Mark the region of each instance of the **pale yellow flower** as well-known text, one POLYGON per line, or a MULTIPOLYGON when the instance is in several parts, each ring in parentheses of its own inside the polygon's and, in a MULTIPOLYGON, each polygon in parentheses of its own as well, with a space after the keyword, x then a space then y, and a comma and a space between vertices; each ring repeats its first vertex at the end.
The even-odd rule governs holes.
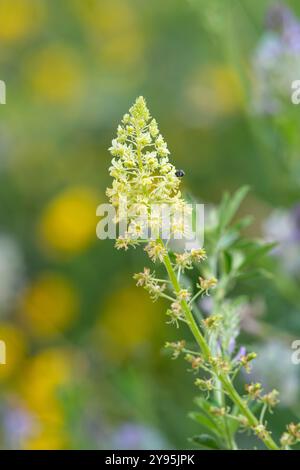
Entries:
POLYGON ((201 277, 199 277, 199 283, 198 285, 200 288, 201 289, 207 293, 209 290, 216 287, 217 283, 218 282, 216 278, 212 277, 208 279, 205 279, 201 277))
MULTIPOLYGON (((107 191, 107 195, 118 212, 117 221, 122 220, 121 207, 125 200, 129 217, 129 227, 139 214, 148 215, 147 221, 148 227, 157 229, 157 217, 150 217, 154 204, 162 208, 167 206, 170 211, 170 216, 172 220, 171 229, 175 233, 184 233, 185 229, 182 216, 178 219, 178 211, 182 212, 185 203, 179 190, 180 180, 176 175, 176 168, 169 160, 169 151, 167 145, 158 129, 157 122, 151 116, 143 97, 139 97, 129 111, 123 118, 122 123, 118 128, 117 135, 109 149, 112 155, 112 164, 110 168, 110 174, 113 178, 112 186, 107 191)), ((150 243, 149 248, 154 248, 150 243)), ((152 254, 155 260, 156 255, 152 254)))

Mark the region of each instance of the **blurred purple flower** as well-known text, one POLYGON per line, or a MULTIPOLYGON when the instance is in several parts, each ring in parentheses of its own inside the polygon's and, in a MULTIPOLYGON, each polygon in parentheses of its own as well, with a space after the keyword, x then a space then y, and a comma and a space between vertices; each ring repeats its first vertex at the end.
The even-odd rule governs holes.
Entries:
POLYGON ((287 7, 282 4, 275 4, 277 5, 272 5, 269 9, 267 13, 265 22, 267 29, 273 30, 281 32, 285 28, 294 21, 294 17, 291 11, 287 7))
POLYGON ((266 30, 262 37, 254 54, 253 61, 254 76, 255 80, 254 85, 254 107, 256 111, 260 113, 273 114, 279 112, 283 101, 290 97, 292 81, 298 79, 300 72, 300 22, 287 7, 277 4, 269 9, 266 16, 266 30))
POLYGON ((274 31, 280 34, 283 44, 295 53, 300 51, 300 23, 293 14, 285 5, 278 4, 271 7, 267 13, 266 18, 266 26, 268 30, 274 31))
POLYGON ((299 242, 300 244, 300 204, 298 204, 292 209, 291 214, 293 222, 293 230, 292 237, 295 242, 299 242))
POLYGON ((241 322, 241 328, 246 332, 252 335, 256 336, 261 334, 261 328, 259 318, 262 317, 265 311, 265 304, 263 300, 259 298, 255 298, 252 302, 245 303, 241 305, 239 311, 241 322))
POLYGON ((237 354, 234 358, 234 362, 238 362, 242 357, 246 355, 247 352, 245 347, 243 345, 239 350, 237 354))
POLYGON ((213 310, 213 298, 210 296, 205 296, 199 299, 199 306, 202 311, 206 314, 209 315, 213 310))
POLYGON ((278 390, 280 394, 280 403, 285 406, 296 406, 299 402, 299 377, 298 368, 292 363, 290 345, 278 340, 270 340, 262 346, 257 346, 257 351, 258 355, 256 359, 252 364, 252 369, 250 373, 250 378, 247 374, 247 381, 260 382, 262 385, 266 393, 274 388, 278 390))
POLYGON ((228 352, 230 355, 233 354, 234 350, 235 350, 236 344, 235 338, 231 338, 229 342, 228 348, 228 352))
POLYGON ((275 247, 272 252, 280 261, 283 268, 290 273, 295 273, 300 271, 300 203, 290 210, 278 209, 273 211, 263 225, 263 231, 265 238, 269 241, 275 241, 279 245, 275 247))
POLYGON ((143 425, 132 423, 123 423, 117 430, 114 434, 112 438, 112 449, 125 450, 162 449, 169 448, 164 438, 160 435, 158 431, 152 428, 147 427, 143 425))
POLYGON ((12 407, 8 406, 3 410, 3 414, 2 418, 3 422, 3 428, 5 441, 7 442, 8 447, 14 449, 18 449, 22 448, 22 442, 34 432, 36 424, 32 416, 26 411, 20 407, 12 407))
POLYGON ((283 31, 283 40, 286 45, 290 48, 291 52, 295 53, 296 54, 300 52, 300 24, 295 22, 294 23, 290 25, 287 29, 283 31))

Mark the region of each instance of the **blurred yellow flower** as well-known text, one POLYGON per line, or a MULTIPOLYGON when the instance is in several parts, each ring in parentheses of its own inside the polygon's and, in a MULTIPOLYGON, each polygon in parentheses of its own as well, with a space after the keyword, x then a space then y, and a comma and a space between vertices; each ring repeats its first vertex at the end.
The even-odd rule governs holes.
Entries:
POLYGON ((208 65, 199 69, 195 70, 188 80, 185 92, 189 108, 189 115, 195 116, 195 120, 199 120, 197 114, 201 115, 203 120, 207 120, 214 119, 220 116, 232 114, 241 109, 243 105, 243 94, 242 85, 239 77, 234 69, 226 65, 208 65))
POLYGON ((153 335, 160 330, 163 324, 160 312, 161 308, 150 302, 148 297, 144 291, 140 291, 134 286, 126 286, 110 297, 99 320, 96 330, 96 338, 97 344, 100 344, 103 351, 110 359, 118 361, 129 357, 145 344, 152 342, 153 335))
POLYGON ((6 364, 0 364, 0 381, 8 379, 18 370, 21 365, 25 355, 26 351, 26 345, 25 338, 21 330, 11 324, 2 322, 0 325, 0 340, 4 342, 5 346, 6 358, 6 364))
POLYGON ((28 78, 34 93, 39 97, 55 104, 63 104, 71 102, 77 103, 82 96, 84 84, 82 75, 83 71, 78 57, 73 49, 67 48, 61 44, 52 44, 47 47, 39 51, 35 52, 25 64, 25 73, 28 78))
POLYGON ((41 239, 45 246, 59 253, 72 254, 77 253, 83 250, 94 240, 96 240, 96 226, 97 222, 96 213, 96 209, 100 201, 94 191, 87 187, 72 187, 57 195, 44 210, 39 225, 39 231, 41 239))
POLYGON ((50 450, 66 448, 67 439, 64 430, 64 416, 62 406, 59 397, 59 391, 65 387, 70 385, 72 379, 74 362, 71 355, 71 351, 65 349, 51 348, 39 353, 28 361, 20 379, 20 391, 23 401, 28 409, 38 420, 37 431, 24 442, 24 448, 29 449, 48 449, 50 450))
POLYGON ((69 280, 55 273, 43 273, 24 292, 21 304, 21 315, 26 325, 28 325, 31 331, 35 335, 44 337, 53 336, 66 330, 74 320, 78 312, 79 302, 78 296, 75 288, 69 280))
POLYGON ((74 4, 81 21, 83 21, 87 32, 93 44, 99 51, 99 59, 107 65, 120 67, 133 65, 142 58, 144 45, 144 40, 142 32, 134 6, 123 0, 117 0, 113 1, 109 0, 83 2, 80 0, 72 0, 71 4, 74 4))
POLYGON ((20 391, 25 404, 29 410, 38 416, 41 421, 51 425, 58 425, 62 424, 63 420, 61 404, 58 395, 60 389, 70 384, 72 376, 72 367, 73 367, 71 354, 69 350, 56 348, 49 348, 39 353, 28 361, 20 378, 20 391))
POLYGON ((0 0, 0 41, 12 42, 23 39, 25 37, 33 33, 40 29, 45 12, 45 4, 44 2, 28 0, 0 0))
POLYGON ((65 433, 62 430, 54 428, 47 428, 43 429, 38 433, 32 437, 29 438, 24 442, 23 449, 30 450, 64 450, 68 449, 68 439, 65 433))

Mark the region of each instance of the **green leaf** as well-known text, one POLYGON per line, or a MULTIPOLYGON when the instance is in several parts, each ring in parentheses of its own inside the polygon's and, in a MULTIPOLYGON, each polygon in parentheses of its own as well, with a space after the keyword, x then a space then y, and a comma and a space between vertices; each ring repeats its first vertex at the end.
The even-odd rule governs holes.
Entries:
POLYGON ((228 421, 227 421, 230 432, 233 437, 240 427, 240 422, 236 419, 233 418, 236 417, 237 417, 239 413, 239 408, 236 406, 238 405, 234 405, 231 412, 231 416, 228 417, 228 421))
POLYGON ((240 233, 243 228, 248 226, 252 222, 252 218, 250 217, 246 217, 240 220, 230 228, 227 229, 220 237, 216 244, 216 250, 221 251, 230 247, 234 246, 238 240, 239 240, 241 235, 240 233))
POLYGON ((249 186, 244 186, 239 189, 230 197, 227 192, 223 197, 219 210, 219 233, 221 233, 229 224, 233 218, 240 206, 242 202, 249 190, 249 186))
POLYGON ((244 261, 245 257, 244 253, 242 251, 234 250, 232 252, 232 270, 236 272, 237 272, 244 261))
POLYGON ((197 435, 192 437, 190 440, 192 443, 196 444, 205 449, 214 450, 219 450, 222 448, 218 442, 213 436, 206 434, 200 434, 202 435, 197 435))
POLYGON ((217 403, 215 403, 215 404, 205 399, 201 396, 196 396, 198 397, 195 397, 194 401, 199 408, 209 414, 211 406, 217 406, 217 403))
POLYGON ((229 230, 231 231, 226 231, 220 238, 217 243, 216 248, 217 251, 221 251, 226 249, 230 247, 238 238, 239 236, 238 232, 229 230))
POLYGON ((213 420, 213 419, 206 415, 200 412, 191 412, 190 414, 189 412, 189 417, 206 428, 214 433, 215 435, 220 436, 220 432, 218 427, 216 423, 213 420))
POLYGON ((273 281, 275 278, 274 274, 267 270, 268 269, 260 268, 255 268, 257 269, 252 269, 245 272, 239 273, 236 275, 236 279, 243 280, 250 280, 259 278, 263 278, 268 279, 273 281))
POLYGON ((223 269, 226 274, 228 274, 231 272, 232 268, 232 263, 233 259, 231 255, 228 251, 224 251, 223 254, 223 269))
POLYGON ((253 223, 253 216, 245 216, 232 225, 232 229, 237 231, 239 232, 243 229, 247 227, 253 223))
POLYGON ((254 242, 252 248, 251 248, 247 250, 245 258, 243 262, 239 267, 241 269, 245 268, 248 265, 261 258, 271 251, 277 244, 278 243, 265 243, 261 244, 261 243, 254 242))

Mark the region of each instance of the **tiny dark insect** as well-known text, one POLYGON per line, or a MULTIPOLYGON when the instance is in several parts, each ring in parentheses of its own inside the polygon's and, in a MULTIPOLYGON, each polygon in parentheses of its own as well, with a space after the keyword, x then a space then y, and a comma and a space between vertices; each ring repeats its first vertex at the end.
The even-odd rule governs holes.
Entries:
POLYGON ((176 177, 180 178, 184 176, 185 176, 185 172, 183 170, 179 169, 178 171, 177 169, 175 173, 176 177))

